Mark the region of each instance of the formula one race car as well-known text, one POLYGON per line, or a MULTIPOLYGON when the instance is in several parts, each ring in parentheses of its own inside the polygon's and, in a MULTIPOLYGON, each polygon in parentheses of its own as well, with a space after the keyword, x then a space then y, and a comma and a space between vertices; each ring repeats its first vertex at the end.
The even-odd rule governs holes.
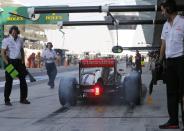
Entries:
POLYGON ((87 60, 89 59, 80 60, 79 65, 79 78, 72 77, 66 78, 68 77, 63 77, 60 79, 59 90, 59 98, 61 105, 69 104, 72 105, 76 105, 77 101, 80 100, 99 100, 102 98, 118 97, 120 99, 118 100, 123 100, 128 102, 131 103, 140 104, 141 102, 142 91, 141 87, 141 78, 140 73, 134 70, 127 74, 126 75, 118 72, 117 69, 117 62, 115 59, 107 58, 100 58, 102 59, 97 59, 87 60))

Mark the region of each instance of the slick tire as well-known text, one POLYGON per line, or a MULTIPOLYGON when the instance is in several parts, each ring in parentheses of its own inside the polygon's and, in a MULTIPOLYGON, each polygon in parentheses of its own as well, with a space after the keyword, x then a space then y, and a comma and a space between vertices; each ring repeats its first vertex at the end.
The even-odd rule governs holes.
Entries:
POLYGON ((132 104, 139 105, 142 103, 142 95, 141 80, 139 73, 135 71, 133 71, 131 72, 126 76, 125 77, 124 79, 122 89, 123 87, 122 92, 123 98, 124 98, 126 103, 129 104, 134 103, 132 104))
POLYGON ((59 92, 58 90, 59 96, 59 100, 61 105, 64 106, 67 104, 72 105, 70 106, 75 106, 77 103, 77 95, 76 88, 77 82, 76 78, 66 78, 62 77, 60 80, 59 87, 59 92))

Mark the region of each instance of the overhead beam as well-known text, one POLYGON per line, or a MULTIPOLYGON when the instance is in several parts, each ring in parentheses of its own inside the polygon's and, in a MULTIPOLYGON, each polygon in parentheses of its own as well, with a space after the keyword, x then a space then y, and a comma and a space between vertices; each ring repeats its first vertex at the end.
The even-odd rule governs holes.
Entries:
MULTIPOLYGON (((104 6, 73 6, 69 7, 57 6, 52 6, 48 7, 36 7, 33 12, 36 14, 53 13, 79 13, 96 12, 103 12, 104 6)), ((127 6, 107 6, 108 11, 111 12, 136 12, 153 11, 160 11, 160 6, 154 5, 129 5, 127 6)), ((177 7, 178 11, 184 11, 184 5, 178 5, 177 7)))
POLYGON ((125 50, 159 50, 161 48, 159 47, 122 47, 124 51, 125 50))
MULTIPOLYGON (((90 26, 95 25, 114 25, 114 22, 112 21, 64 21, 62 26, 88 26, 92 25, 90 26)), ((147 24, 162 24, 165 22, 162 20, 126 20, 122 21, 119 21, 119 25, 132 25, 147 24)))

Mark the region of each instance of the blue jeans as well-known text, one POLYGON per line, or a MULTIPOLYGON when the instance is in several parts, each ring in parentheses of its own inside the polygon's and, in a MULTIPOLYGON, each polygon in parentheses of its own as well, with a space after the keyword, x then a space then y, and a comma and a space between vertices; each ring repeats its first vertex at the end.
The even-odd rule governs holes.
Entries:
POLYGON ((46 66, 47 74, 49 78, 49 80, 48 85, 53 87, 54 86, 54 82, 57 74, 57 69, 55 63, 46 63, 45 66, 46 66))

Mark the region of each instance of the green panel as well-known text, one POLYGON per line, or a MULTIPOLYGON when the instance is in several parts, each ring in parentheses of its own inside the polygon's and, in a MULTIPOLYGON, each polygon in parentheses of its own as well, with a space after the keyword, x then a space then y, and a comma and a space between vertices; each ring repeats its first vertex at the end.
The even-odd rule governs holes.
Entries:
POLYGON ((20 24, 57 24, 58 21, 67 21, 69 20, 69 16, 68 13, 56 13, 40 14, 39 16, 36 20, 32 21, 27 19, 20 16, 16 16, 9 13, 10 12, 16 14, 22 15, 23 16, 28 17, 27 9, 30 7, 6 7, 5 6, 3 14, 2 12, 1 14, 1 18, 2 17, 0 22, 1 22, 0 24, 10 25, 17 24, 15 25, 20 24))
MULTIPOLYGON (((0 50, 1 48, 2 42, 4 35, 4 26, 0 24, 0 50)), ((4 68, 4 63, 0 54, 0 68, 4 68)), ((0 19, 1 21, 1 17, 0 15, 0 19)))
POLYGON ((2 42, 4 34, 4 26, 0 24, 0 48, 2 43, 2 42))
POLYGON ((15 67, 11 64, 9 64, 5 69, 9 74, 14 68, 15 67))
MULTIPOLYGON (((2 25, 2 13, 0 13, 0 26, 2 25)), ((2 27, 0 27, 0 28, 1 28, 2 27)))
POLYGON ((17 70, 15 69, 14 71, 10 73, 10 74, 12 78, 16 78, 19 74, 17 70))

